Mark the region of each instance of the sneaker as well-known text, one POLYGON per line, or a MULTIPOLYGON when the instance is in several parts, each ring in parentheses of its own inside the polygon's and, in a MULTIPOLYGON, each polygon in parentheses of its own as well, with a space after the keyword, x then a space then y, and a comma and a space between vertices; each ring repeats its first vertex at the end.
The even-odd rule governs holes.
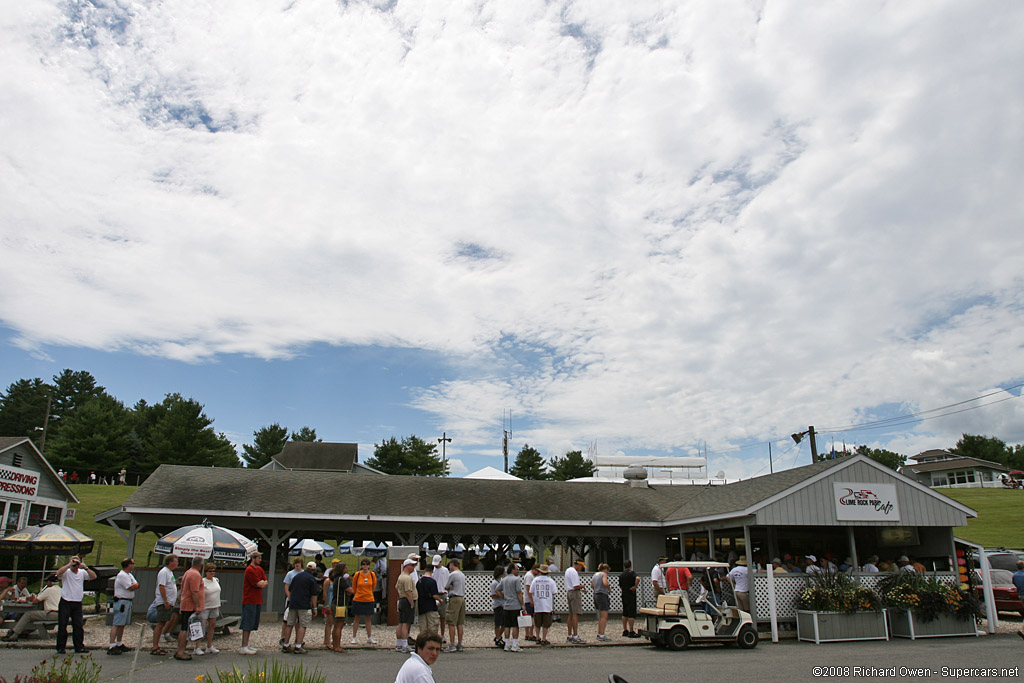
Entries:
POLYGON ((603 642, 611 642, 612 640, 611 638, 603 634, 599 634, 597 637, 597 640, 603 642))
POLYGON ((575 643, 575 638, 577 637, 569 635, 571 636, 567 636, 566 641, 570 643, 575 643))
POLYGON ((357 642, 357 638, 353 638, 355 637, 351 638, 350 643, 352 645, 356 645, 358 641, 357 642))
POLYGON ((456 646, 456 652, 463 652, 463 645, 462 643, 458 643, 456 646))
POLYGON ((117 646, 107 648, 106 654, 113 656, 118 656, 122 654, 122 650, 117 646))
POLYGON ((201 647, 195 647, 193 651, 193 655, 196 656, 202 656, 206 653, 205 652, 201 647))
POLYGON ((206 650, 207 654, 219 654, 220 651, 215 647, 210 646, 206 650))
POLYGON ((292 653, 292 649, 290 645, 287 644, 282 646, 282 652, 285 653, 292 653))
POLYGON ((246 655, 252 655, 256 654, 257 650, 251 647, 247 646, 243 646, 237 651, 241 654, 246 655))
POLYGON ((521 648, 517 645, 508 650, 511 652, 517 652, 515 653, 521 652, 521 648))
POLYGON ((503 647, 504 651, 508 652, 512 650, 511 642, 507 641, 506 641, 503 647))
POLYGON ((376 639, 372 637, 368 637, 367 639, 367 643, 376 645, 377 644, 377 640, 376 639))
POLYGON ((295 646, 293 653, 298 655, 302 655, 307 653, 307 649, 301 644, 295 646))
POLYGON ((456 645, 452 644, 450 645, 449 645, 445 651, 445 652, 450 653, 455 653, 457 650, 456 645))

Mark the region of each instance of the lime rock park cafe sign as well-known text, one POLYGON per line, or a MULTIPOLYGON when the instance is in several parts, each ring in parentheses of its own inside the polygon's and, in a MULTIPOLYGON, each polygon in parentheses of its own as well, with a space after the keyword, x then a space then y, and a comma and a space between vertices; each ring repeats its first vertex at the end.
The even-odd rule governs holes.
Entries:
POLYGON ((900 515, 895 485, 891 484, 835 482, 833 486, 834 490, 834 499, 837 519, 843 521, 877 521, 896 522, 900 520, 900 515))

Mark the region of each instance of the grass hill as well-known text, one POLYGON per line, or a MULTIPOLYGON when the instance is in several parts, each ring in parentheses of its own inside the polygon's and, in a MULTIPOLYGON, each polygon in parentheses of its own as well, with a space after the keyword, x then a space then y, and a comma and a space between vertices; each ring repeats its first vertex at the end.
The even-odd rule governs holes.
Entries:
POLYGON ((1024 490, 967 488, 956 489, 942 488, 940 492, 978 512, 978 518, 968 520, 967 527, 955 527, 954 534, 958 537, 989 547, 1024 548, 1024 490))

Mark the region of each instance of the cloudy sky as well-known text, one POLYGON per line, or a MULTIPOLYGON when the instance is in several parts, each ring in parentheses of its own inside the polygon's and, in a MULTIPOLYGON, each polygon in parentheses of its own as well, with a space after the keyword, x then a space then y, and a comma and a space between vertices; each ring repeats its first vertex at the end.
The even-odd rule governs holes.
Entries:
POLYGON ((813 424, 831 439, 907 452, 952 446, 963 431, 1024 442, 1023 354, 1024 3, 1001 1, 700 2, 343 0, 234 1, 27 0, 8 4, 0 21, 0 229, 6 267, 0 272, 0 383, 83 368, 128 404, 176 391, 204 402, 217 427, 241 444, 268 422, 314 426, 324 439, 371 445, 393 435, 450 436, 457 469, 499 466, 503 414, 512 412, 515 449, 527 441, 549 456, 595 444, 598 454, 690 454, 707 444, 711 469, 742 477, 766 471, 769 442, 781 468, 810 462, 806 442, 797 448, 787 435, 813 424), (889 429, 848 429, 853 425, 953 404, 1001 389, 981 408, 889 429))

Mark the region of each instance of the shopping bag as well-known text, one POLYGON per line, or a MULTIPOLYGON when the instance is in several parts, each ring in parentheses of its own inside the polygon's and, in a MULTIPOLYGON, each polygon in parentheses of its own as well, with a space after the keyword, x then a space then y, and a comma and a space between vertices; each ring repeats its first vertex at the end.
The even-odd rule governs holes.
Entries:
POLYGON ((188 637, 190 641, 197 641, 202 639, 205 635, 202 621, 197 614, 193 614, 189 619, 188 628, 188 637))
POLYGON ((334 616, 336 618, 344 619, 346 616, 346 606, 342 605, 335 607, 334 616))
POLYGON ((521 612, 517 619, 519 628, 528 628, 533 626, 533 616, 524 612, 521 612))

